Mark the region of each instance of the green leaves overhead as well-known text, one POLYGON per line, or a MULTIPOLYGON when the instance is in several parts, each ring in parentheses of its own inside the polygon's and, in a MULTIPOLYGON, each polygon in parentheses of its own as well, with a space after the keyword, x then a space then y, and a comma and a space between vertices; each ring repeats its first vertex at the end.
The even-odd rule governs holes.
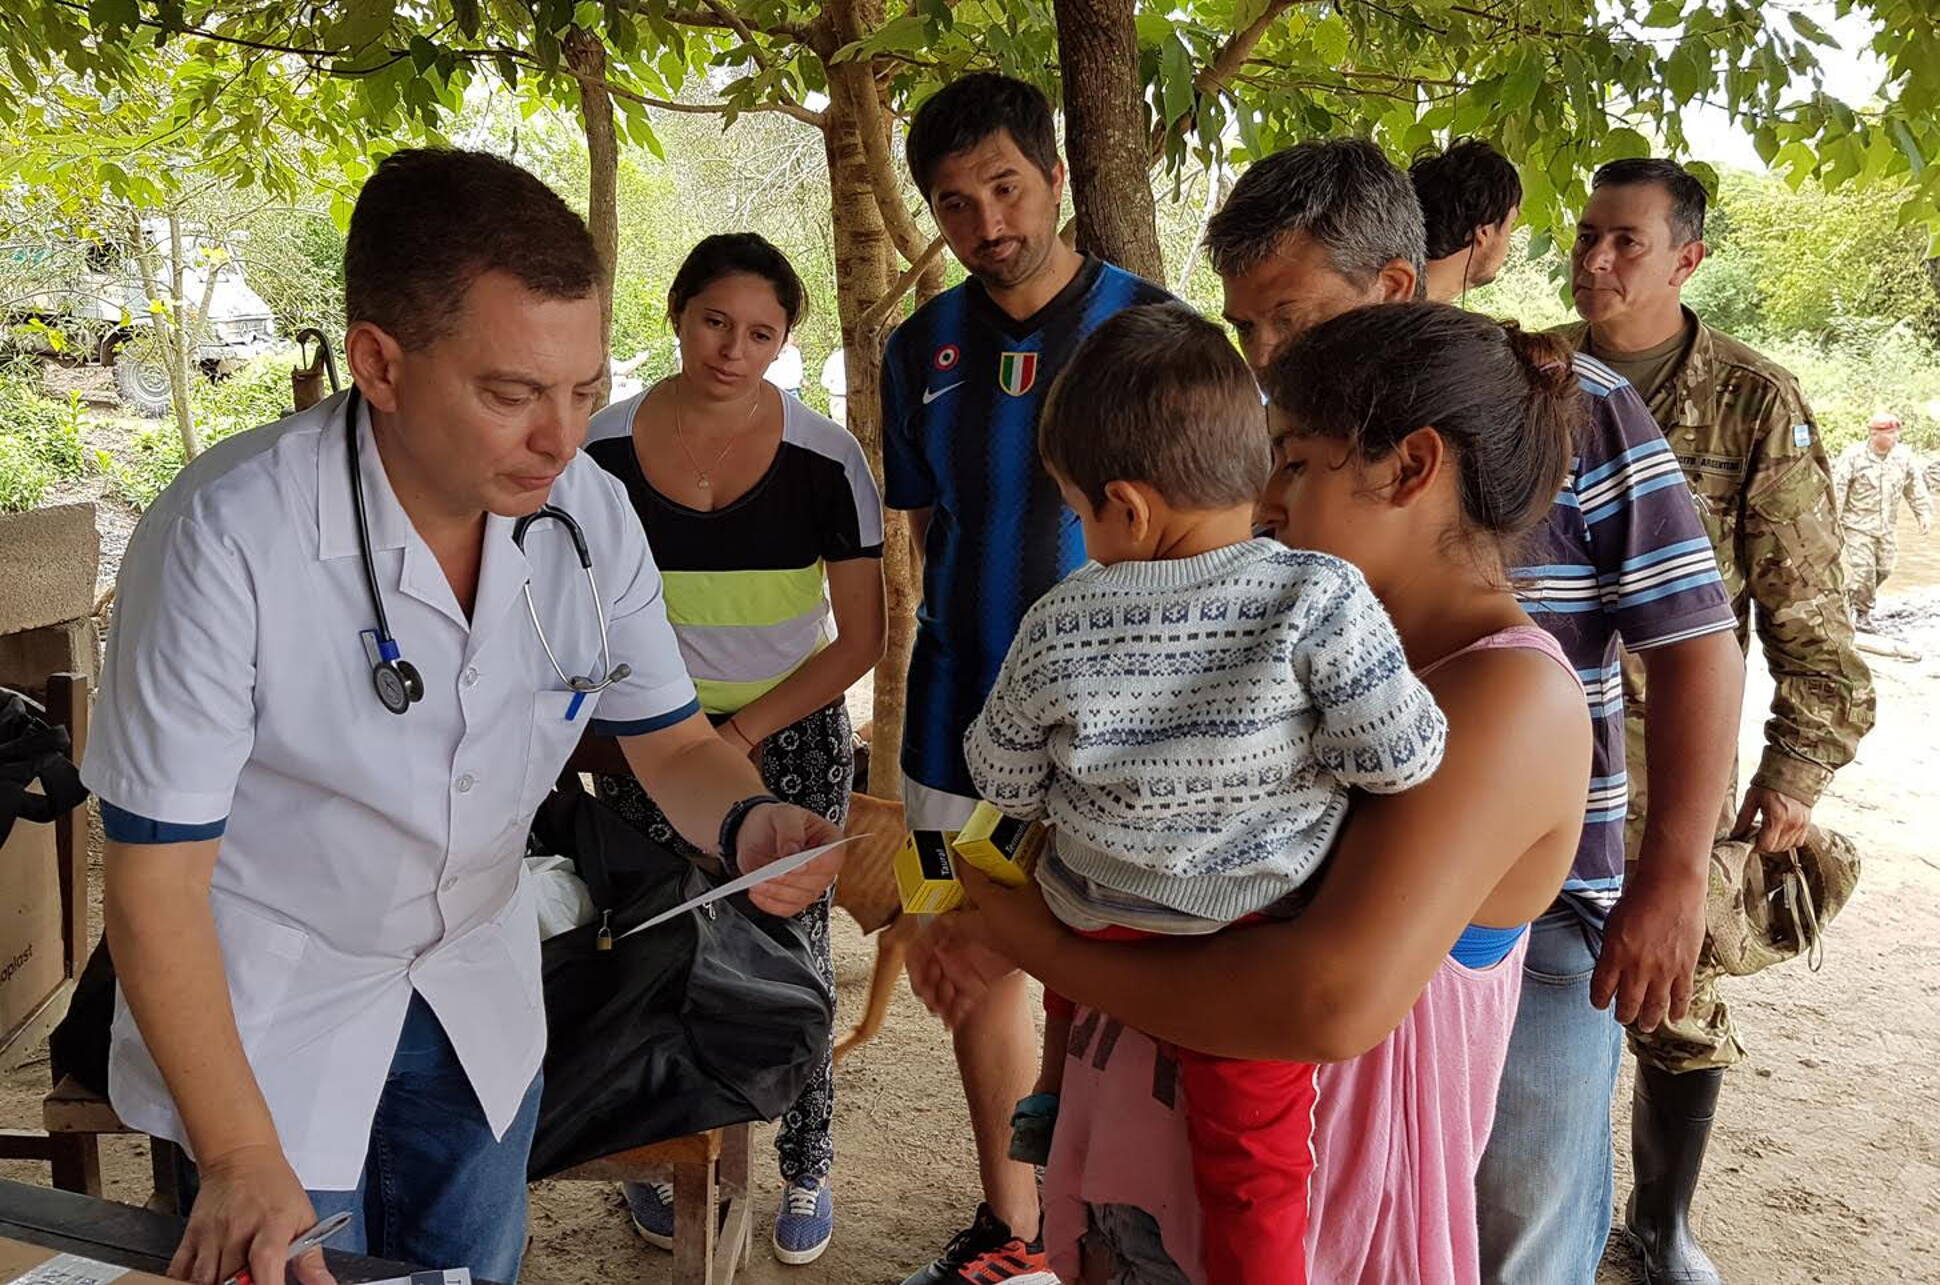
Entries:
MULTIPOLYGON (((599 38, 624 137, 654 149, 653 108, 669 102, 733 117, 776 109, 812 121, 831 61, 869 59, 889 110, 904 115, 946 81, 971 69, 997 68, 1058 91, 1052 0, 898 0, 868 30, 836 32, 828 4, 788 0, 23 0, 0 33, 0 128, 49 145, 80 140, 74 160, 0 158, 0 172, 65 176, 120 193, 212 175, 275 195, 333 185, 370 152, 443 135, 468 93, 515 94, 525 111, 577 109, 581 88, 566 53, 577 31, 599 38)), ((1135 15, 1149 126, 1161 166, 1175 173, 1217 161, 1236 163, 1299 140, 1338 133, 1371 136, 1398 157, 1466 133, 1494 139, 1521 165, 1530 197, 1524 214, 1540 228, 1564 228, 1596 163, 1611 157, 1685 151, 1687 116, 1699 103, 1724 112, 1753 134, 1758 153, 1795 183, 1910 185, 1906 209, 1940 227, 1940 37, 1926 0, 1842 0, 1840 10, 1870 15, 1886 72, 1876 97, 1844 103, 1824 93, 1817 53, 1835 38, 1803 11, 1739 0, 1192 0, 1140 1, 1135 15), (1266 18, 1255 42, 1236 40, 1266 18)))

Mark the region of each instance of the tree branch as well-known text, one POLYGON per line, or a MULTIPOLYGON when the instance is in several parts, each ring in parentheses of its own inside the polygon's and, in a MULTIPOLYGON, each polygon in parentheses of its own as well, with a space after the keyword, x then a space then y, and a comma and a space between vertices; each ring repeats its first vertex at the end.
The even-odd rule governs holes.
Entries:
MULTIPOLYGON (((1245 64, 1269 28, 1293 6, 1296 0, 1271 0, 1256 19, 1246 27, 1233 33, 1204 68, 1193 78, 1195 101, 1193 110, 1175 120, 1163 121, 1154 129, 1151 152, 1155 160, 1164 155, 1167 143, 1196 116, 1198 100, 1218 93, 1245 64)), ((1299 0, 1305 4, 1315 0, 1299 0)))
MULTIPOLYGON (((1382 81, 1400 85, 1411 85, 1426 88, 1466 88, 1472 82, 1430 77, 1411 76, 1393 72, 1367 71, 1344 68, 1331 68, 1330 71, 1346 80, 1365 80, 1382 81)), ((1273 71, 1285 70, 1281 65, 1265 58, 1247 59, 1246 69, 1258 68, 1273 71)), ((1251 74, 1243 75, 1235 73, 1233 79, 1243 83, 1257 84, 1264 81, 1272 83, 1274 78, 1251 74)))
POLYGON ((895 177, 896 169, 890 153, 886 112, 872 77, 870 82, 869 101, 857 105, 859 118, 858 126, 875 198, 890 238, 905 262, 913 263, 925 253, 927 241, 908 209, 895 177))
POLYGON ((940 257, 946 245, 944 238, 938 235, 922 252, 875 303, 859 319, 857 327, 858 338, 873 342, 873 338, 904 297, 940 257))
MULTIPOLYGON (((1415 102, 1415 96, 1396 88, 1357 87, 1347 83, 1279 76, 1261 76, 1248 74, 1234 78, 1237 83, 1260 89, 1294 89, 1353 95, 1364 97, 1380 97, 1403 102, 1415 102)), ((1457 86, 1450 93, 1463 87, 1457 86)), ((1408 83, 1403 77, 1400 83, 1408 83)))
POLYGON ((765 51, 759 45, 750 27, 733 9, 717 0, 704 0, 707 9, 718 17, 744 41, 757 63, 764 70, 772 70, 772 64, 765 51))
MULTIPOLYGON (((696 10, 675 10, 662 15, 666 21, 682 26, 736 31, 747 39, 745 32, 754 29, 737 15, 732 19, 720 12, 721 6, 709 3, 707 12, 696 10)), ((805 24, 788 22, 765 24, 758 28, 762 34, 803 44, 808 44, 808 29, 805 24)), ((624 6, 627 11, 644 16, 646 11, 637 0, 629 0, 624 6)))
MULTIPOLYGON (((172 24, 144 17, 137 19, 137 25, 173 34, 193 36, 223 44, 264 52, 292 54, 307 57, 341 57, 350 52, 342 49, 308 48, 261 42, 183 24, 172 24)), ((89 12, 89 5, 80 0, 52 0, 57 6, 84 13, 89 12)))
MULTIPOLYGON (((545 68, 571 77, 583 85, 599 88, 614 96, 648 108, 679 113, 724 115, 730 112, 776 112, 790 116, 818 129, 826 125, 823 115, 790 101, 756 103, 740 106, 723 102, 709 103, 684 103, 652 97, 616 84, 603 77, 581 72, 566 65, 555 69, 545 68)), ((534 56, 524 51, 505 49, 493 52, 490 56, 507 56, 531 66, 542 66, 534 56)))
POLYGON ((1194 90, 1201 95, 1217 93, 1247 60, 1273 23, 1293 5, 1293 0, 1275 0, 1266 6, 1258 18, 1242 30, 1235 32, 1221 47, 1212 60, 1194 79, 1194 90))

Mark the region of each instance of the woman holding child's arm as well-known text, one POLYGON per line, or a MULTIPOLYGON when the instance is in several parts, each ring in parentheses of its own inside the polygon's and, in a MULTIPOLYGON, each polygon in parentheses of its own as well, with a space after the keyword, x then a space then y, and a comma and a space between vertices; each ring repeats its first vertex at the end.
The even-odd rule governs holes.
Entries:
MULTIPOLYGON (((1195 1211, 1098 1203, 1085 1184, 1091 1174, 1116 1172, 1113 1151, 1179 1157, 1182 1126, 1164 1098, 1173 1046, 1232 1058, 1350 1062, 1321 1072, 1316 1137, 1320 1161, 1312 1196, 1312 1280, 1464 1281, 1477 1277, 1473 1185, 1513 1020, 1526 925, 1552 902, 1576 847, 1589 771, 1590 733, 1583 693, 1555 643, 1528 621, 1507 585, 1508 546, 1542 519, 1567 472, 1577 390, 1563 349, 1449 307, 1408 304, 1358 310, 1316 329, 1278 363, 1267 379, 1279 455, 1267 509, 1285 543, 1335 554, 1357 565, 1389 613, 1408 656, 1448 720, 1445 756, 1433 778, 1402 793, 1358 799, 1312 900, 1296 919, 1190 938, 1118 944, 1068 933, 1034 888, 1008 891, 964 870, 973 908, 956 918, 957 938, 994 949, 1102 1019, 1072 1045, 1046 1188, 1079 1191, 1059 1217, 1047 1203, 1047 1229, 1075 1227, 1085 1240, 1084 1280, 1101 1268, 1096 1252, 1122 1263, 1164 1244, 1189 1280, 1201 1280, 1195 1211)), ((945 1015, 975 998, 977 950, 966 948, 918 984, 945 1015)), ((1053 1262, 1076 1276, 1076 1244, 1053 1262)))

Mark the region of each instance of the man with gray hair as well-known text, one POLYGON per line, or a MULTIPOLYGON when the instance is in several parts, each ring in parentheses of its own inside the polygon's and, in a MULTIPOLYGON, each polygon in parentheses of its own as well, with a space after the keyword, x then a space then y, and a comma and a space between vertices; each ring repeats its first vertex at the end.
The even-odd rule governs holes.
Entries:
MULTIPOLYGON (((1494 1281, 1590 1282, 1600 1259, 1611 1208, 1610 1110, 1621 1052, 1621 1026, 1591 1002, 1593 972, 1615 987, 1619 1012, 1652 1027, 1685 1006, 1703 927, 1702 896, 1715 816, 1729 779, 1743 677, 1728 602, 1689 492, 1659 479, 1676 477, 1677 461, 1634 389, 1607 367, 1579 357, 1576 370, 1588 405, 1571 480, 1516 576, 1529 616, 1559 638, 1588 691, 1595 734, 1591 789, 1577 858, 1557 902, 1531 928, 1521 1002, 1476 1197, 1485 1278, 1494 1281), (1631 888, 1623 889, 1626 782, 1619 643, 1642 655, 1651 681, 1679 694, 1651 705, 1653 827, 1631 888)), ((1355 307, 1415 297, 1424 266, 1423 216, 1408 178, 1368 141, 1335 140, 1302 144, 1263 159, 1247 170, 1207 229, 1208 253, 1224 287, 1224 314, 1256 372, 1305 331, 1355 307)), ((1313 1280, 1360 1279, 1369 1231, 1328 1217, 1328 1201, 1360 1172, 1383 1170, 1376 1158, 1329 1160, 1329 1117, 1368 1089, 1358 1078, 1367 1059, 1321 1069, 1311 1225, 1318 1230, 1309 1269, 1313 1280)), ((1396 1128, 1388 1145, 1407 1146, 1410 1132, 1396 1128)))
POLYGON ((1420 206, 1408 180, 1370 141, 1347 139, 1303 144, 1266 157, 1249 168, 1208 226, 1206 244, 1213 267, 1223 280, 1225 314, 1250 365, 1259 373, 1290 340, 1358 305, 1414 299, 1424 270, 1424 225, 1420 206))

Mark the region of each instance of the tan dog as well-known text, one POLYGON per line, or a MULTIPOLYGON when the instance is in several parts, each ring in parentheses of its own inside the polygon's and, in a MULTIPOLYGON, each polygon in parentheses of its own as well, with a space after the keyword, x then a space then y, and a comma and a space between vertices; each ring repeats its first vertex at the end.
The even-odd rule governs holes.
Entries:
POLYGON ((838 1061, 879 1032, 904 966, 911 941, 922 925, 920 919, 904 915, 892 861, 907 832, 903 805, 856 792, 851 798, 845 834, 866 836, 848 847, 835 895, 835 904, 852 916, 865 934, 876 934, 876 957, 863 1018, 850 1035, 835 1047, 834 1058, 838 1061))

